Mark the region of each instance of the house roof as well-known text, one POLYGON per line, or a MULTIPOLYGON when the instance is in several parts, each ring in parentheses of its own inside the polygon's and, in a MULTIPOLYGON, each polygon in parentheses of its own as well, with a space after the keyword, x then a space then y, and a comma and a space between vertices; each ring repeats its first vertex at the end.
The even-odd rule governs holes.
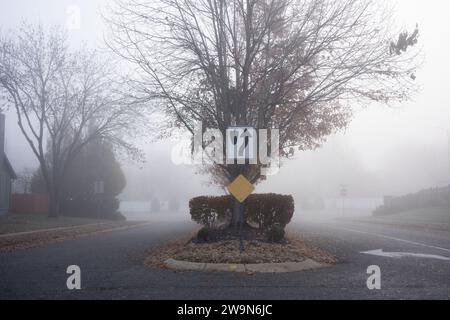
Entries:
POLYGON ((8 158, 5 153, 4 156, 4 163, 10 174, 12 179, 16 179, 18 178, 8 158))

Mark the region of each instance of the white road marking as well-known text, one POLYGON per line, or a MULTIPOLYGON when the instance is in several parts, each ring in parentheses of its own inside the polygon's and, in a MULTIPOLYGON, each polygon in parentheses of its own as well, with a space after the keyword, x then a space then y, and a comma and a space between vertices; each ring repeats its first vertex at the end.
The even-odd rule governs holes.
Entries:
POLYGON ((388 236, 380 234, 362 231, 348 228, 340 227, 334 227, 332 228, 344 230, 357 233, 380 237, 383 238, 397 241, 411 244, 419 246, 441 250, 448 252, 450 252, 450 249, 439 247, 417 242, 388 236))
POLYGON ((361 252, 359 253, 385 257, 396 258, 411 257, 418 258, 435 259, 448 261, 450 258, 438 255, 426 254, 422 254, 406 252, 383 252, 382 248, 377 250, 374 250, 361 252))

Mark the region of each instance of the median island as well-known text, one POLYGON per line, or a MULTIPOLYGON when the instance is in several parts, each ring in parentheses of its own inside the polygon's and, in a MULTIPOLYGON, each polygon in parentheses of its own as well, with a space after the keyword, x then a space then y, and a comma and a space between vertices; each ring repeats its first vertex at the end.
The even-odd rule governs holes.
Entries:
POLYGON ((286 233, 285 228, 292 218, 294 210, 293 198, 289 196, 270 194, 257 194, 247 197, 245 208, 245 222, 237 224, 233 223, 232 209, 233 200, 231 196, 215 197, 200 197, 190 200, 190 212, 192 220, 204 226, 196 234, 185 237, 149 251, 144 264, 153 267, 159 267, 179 270, 253 272, 291 272, 327 266, 336 263, 336 258, 331 254, 310 244, 303 236, 293 233, 286 233))

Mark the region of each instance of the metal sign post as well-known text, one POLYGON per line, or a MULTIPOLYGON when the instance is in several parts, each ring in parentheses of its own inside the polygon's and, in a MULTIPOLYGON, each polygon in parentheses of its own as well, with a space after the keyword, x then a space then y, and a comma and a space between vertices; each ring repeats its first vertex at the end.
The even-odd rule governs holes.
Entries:
MULTIPOLYGON (((244 173, 244 166, 248 164, 257 164, 257 137, 256 130, 251 127, 229 127, 226 131, 226 157, 228 165, 235 165, 237 161, 238 169, 236 179, 244 173)), ((244 214, 245 216, 243 201, 242 202, 238 198, 234 209, 238 216, 239 230, 239 244, 241 253, 245 250, 243 241, 242 230, 245 219, 244 214)))

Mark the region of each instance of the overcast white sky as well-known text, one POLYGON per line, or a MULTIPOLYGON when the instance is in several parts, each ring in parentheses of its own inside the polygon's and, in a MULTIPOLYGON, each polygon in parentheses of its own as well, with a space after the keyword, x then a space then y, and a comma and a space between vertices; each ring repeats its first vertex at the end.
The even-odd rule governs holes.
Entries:
MULTIPOLYGON (((313 168, 322 172, 327 165, 336 168, 345 168, 346 156, 339 158, 334 152, 345 150, 346 152, 357 156, 358 160, 367 171, 386 181, 403 179, 403 184, 397 188, 393 187, 389 190, 388 183, 383 184, 382 192, 412 191, 417 188, 437 185, 448 179, 447 135, 437 127, 450 129, 450 99, 449 95, 450 55, 450 21, 448 17, 450 9, 450 0, 397 0, 397 15, 399 23, 411 31, 417 22, 420 27, 420 44, 423 48, 425 56, 425 63, 418 75, 418 80, 422 86, 422 90, 413 100, 393 109, 380 105, 360 106, 353 122, 345 133, 332 137, 322 150, 314 154, 308 153, 299 156, 297 160, 290 162, 273 181, 291 181, 293 185, 292 173, 298 173, 298 168, 302 168, 310 173, 310 164, 322 159, 324 164, 324 168, 313 168), (405 182, 406 177, 411 176, 411 170, 419 174, 405 182), (415 158, 423 158, 425 152, 428 156, 421 162, 415 158), (393 177, 393 172, 400 176, 393 177)), ((69 7, 75 5, 81 9, 81 28, 70 32, 71 43, 75 46, 84 41, 94 47, 102 46, 104 27, 99 11, 109 1, 105 0, 0 0, 0 29, 4 32, 16 26, 23 19, 34 22, 39 21, 48 25, 67 23, 69 7)), ((33 165, 33 159, 24 155, 24 150, 29 150, 20 135, 10 115, 7 127, 7 152, 12 162, 18 171, 24 167, 33 165)), ((346 182, 347 170, 336 170, 329 174, 334 174, 337 181, 346 182)))

